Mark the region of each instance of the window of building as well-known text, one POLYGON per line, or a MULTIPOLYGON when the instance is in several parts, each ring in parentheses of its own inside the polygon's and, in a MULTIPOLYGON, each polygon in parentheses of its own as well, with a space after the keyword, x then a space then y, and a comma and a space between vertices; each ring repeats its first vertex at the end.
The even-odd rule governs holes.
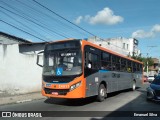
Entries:
POLYGON ((129 48, 129 44, 127 44, 127 51, 129 48))
POLYGON ((4 41, 0 40, 0 44, 3 44, 3 42, 4 41))
POLYGON ((123 43, 123 49, 125 49, 125 43, 123 43))

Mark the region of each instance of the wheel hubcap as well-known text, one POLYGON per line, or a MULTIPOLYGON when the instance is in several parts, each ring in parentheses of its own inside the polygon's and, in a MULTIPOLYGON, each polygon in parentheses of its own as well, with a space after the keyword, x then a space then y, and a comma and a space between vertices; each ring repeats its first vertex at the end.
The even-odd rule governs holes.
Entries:
POLYGON ((135 82, 133 85, 133 90, 135 90, 135 82))
POLYGON ((105 94, 105 93, 104 89, 101 89, 100 92, 101 96, 104 96, 105 94))

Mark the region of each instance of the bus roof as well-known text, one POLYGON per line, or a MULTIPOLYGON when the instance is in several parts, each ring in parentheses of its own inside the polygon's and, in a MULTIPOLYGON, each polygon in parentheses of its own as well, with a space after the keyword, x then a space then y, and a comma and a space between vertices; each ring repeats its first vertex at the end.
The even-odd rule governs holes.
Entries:
POLYGON ((69 39, 59 40, 50 41, 48 44, 50 44, 60 42, 65 42, 75 40, 79 40, 81 39, 70 38, 69 39))
POLYGON ((105 51, 114 55, 116 55, 123 58, 133 61, 138 63, 142 64, 144 63, 137 60, 131 58, 123 55, 115 52, 103 47, 97 45, 85 40, 82 40, 83 44, 85 45, 89 45, 99 49, 105 51))
POLYGON ((137 60, 131 58, 123 55, 115 52, 103 47, 97 45, 90 42, 86 40, 81 39, 69 38, 71 39, 66 39, 62 40, 52 41, 47 44, 50 44, 60 42, 65 42, 75 40, 81 40, 83 44, 81 45, 89 45, 99 49, 105 51, 114 55, 116 55, 123 58, 133 61, 138 63, 142 64, 144 63, 137 60))

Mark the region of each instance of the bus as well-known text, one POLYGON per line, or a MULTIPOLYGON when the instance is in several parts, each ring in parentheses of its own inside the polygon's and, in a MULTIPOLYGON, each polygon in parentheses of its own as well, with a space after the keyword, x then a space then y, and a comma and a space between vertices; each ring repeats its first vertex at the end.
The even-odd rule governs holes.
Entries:
POLYGON ((43 67, 42 80, 42 92, 41 90, 42 95, 51 98, 68 98, 66 99, 84 98, 93 96, 97 96, 97 101, 102 101, 106 98, 108 93, 109 93, 126 89, 130 89, 134 90, 141 85, 142 79, 142 71, 143 63, 125 56, 121 55, 106 48, 101 47, 86 40, 72 39, 74 40, 63 40, 50 43, 47 43, 43 52, 43 65, 40 64, 39 61, 40 54, 37 55, 37 65, 43 67))

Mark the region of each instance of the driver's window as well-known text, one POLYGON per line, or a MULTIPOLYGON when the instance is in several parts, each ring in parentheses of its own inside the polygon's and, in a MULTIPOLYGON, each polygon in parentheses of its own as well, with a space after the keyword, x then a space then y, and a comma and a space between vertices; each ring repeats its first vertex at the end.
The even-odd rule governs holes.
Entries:
POLYGON ((49 56, 49 66, 53 66, 54 64, 54 57, 53 56, 49 56))
POLYGON ((98 67, 98 62, 99 64, 98 59, 98 55, 93 53, 91 53, 89 52, 87 56, 88 57, 87 68, 92 69, 97 69, 98 67))

